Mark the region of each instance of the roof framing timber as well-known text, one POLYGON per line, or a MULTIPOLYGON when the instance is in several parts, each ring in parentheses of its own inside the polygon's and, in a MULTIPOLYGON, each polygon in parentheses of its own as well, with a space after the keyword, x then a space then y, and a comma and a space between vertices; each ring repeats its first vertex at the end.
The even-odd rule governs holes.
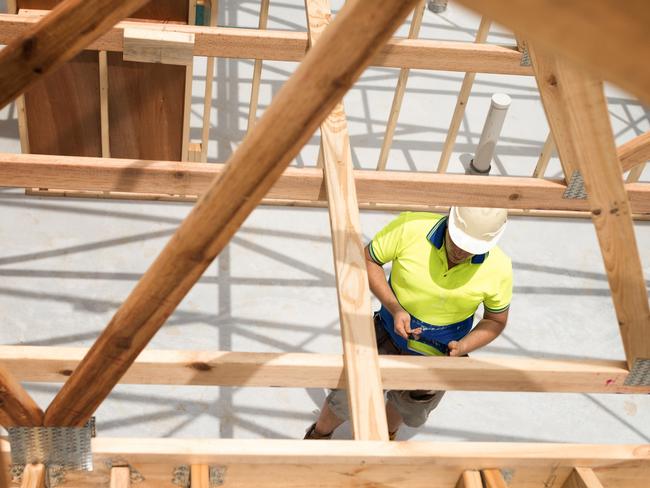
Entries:
MULTIPOLYGON (((605 486, 645 488, 647 470, 650 465, 650 447, 642 445, 595 445, 543 443, 401 442, 357 441, 312 441, 268 439, 261 442, 257 439, 234 440, 228 439, 170 439, 104 438, 100 437, 92 440, 94 472, 66 472, 66 480, 60 486, 89 486, 108 481, 108 467, 116 460, 126 461, 144 477, 144 486, 173 487, 171 482, 173 468, 183 464, 217 465, 225 468, 223 481, 232 486, 304 487, 306 479, 317 480, 320 487, 375 486, 421 488, 453 488, 466 469, 507 469, 512 475, 511 486, 522 487, 542 486, 550 478, 558 487, 569 477, 575 466, 592 469, 605 486)), ((3 440, 0 446, 6 454, 9 445, 3 440)))
POLYGON ((590 0, 458 0, 463 4, 501 23, 516 32, 525 33, 527 39, 548 51, 564 58, 601 78, 615 83, 638 97, 646 103, 650 103, 650 70, 644 60, 650 59, 650 11, 647 0, 627 0, 623 9, 615 2, 595 2, 590 0))
MULTIPOLYGON (((339 102, 321 124, 321 144, 330 220, 341 330, 348 395, 348 402, 354 438, 362 440, 388 440, 388 431, 373 319, 371 312, 370 293, 359 219, 359 212, 352 168, 352 158, 346 117, 342 102, 339 102)), ((330 0, 305 0, 310 46, 316 45, 329 23, 331 16, 330 0)))
POLYGON ((373 0, 362 0, 346 4, 323 35, 321 41, 311 48, 304 60, 275 97, 263 116, 246 137, 231 158, 222 176, 212 183, 209 190, 195 206, 158 257, 144 275, 80 364, 47 409, 44 422, 46 426, 61 425, 79 426, 86 422, 187 293, 245 220, 310 137, 320 123, 353 84, 367 66, 371 56, 377 52, 412 9, 417 0, 384 2, 382 9, 375 9, 373 0), (233 198, 222 198, 227 193, 233 198))
POLYGON ((36 403, 10 371, 7 370, 3 362, 0 362, 0 425, 5 427, 12 426, 36 426, 41 425, 43 418, 43 413, 36 403))
MULTIPOLYGON (((470 391, 578 392, 585 393, 650 393, 650 387, 630 387, 623 385, 628 373, 625 361, 589 359, 538 359, 519 357, 426 358, 411 356, 390 357, 378 356, 383 387, 391 389, 436 389, 470 391)), ((191 385, 216 386, 347 388, 341 355, 304 353, 258 353, 225 351, 147 350, 142 352, 119 382, 123 384, 191 385)), ((72 373, 89 350, 85 348, 26 346, 0 346, 0 361, 18 380, 30 382, 63 383, 72 373)))
MULTIPOLYGON (((224 174, 226 166, 222 164, 204 163, 183 164, 176 162, 23 154, 0 154, 0 187, 47 188, 72 190, 107 191, 180 195, 201 195, 207 192, 213 179, 224 174)), ((466 205, 499 207, 516 209, 571 210, 590 210, 588 200, 562 198, 567 186, 561 180, 521 177, 493 177, 392 171, 388 172, 356 170, 353 173, 359 205, 368 203, 399 206, 466 205)), ((327 201, 322 170, 314 168, 286 168, 265 196, 267 198, 309 203, 327 201)), ((634 213, 645 214, 650 212, 650 186, 642 183, 629 183, 624 186, 634 213)))
POLYGON ((588 199, 607 274, 628 364, 631 369, 638 359, 650 360, 650 307, 632 220, 630 204, 623 180, 621 167, 617 154, 602 82, 563 59, 541 53, 530 45, 530 52, 545 110, 560 156, 571 154, 578 170, 583 176, 588 195, 588 199))
MULTIPOLYGON (((124 28, 129 27, 154 29, 195 35, 194 55, 199 56, 286 61, 302 61, 308 48, 307 33, 287 31, 163 24, 123 21, 118 24, 105 35, 88 45, 85 49, 113 51, 123 51, 124 28)), ((459 42, 393 38, 388 41, 370 61, 370 66, 404 68, 520 75, 533 75, 530 66, 521 66, 521 55, 514 46, 504 46, 459 42)), ((0 14, 0 43, 5 43, 24 33, 39 19, 39 15, 17 15, 0 14)))
MULTIPOLYGON (((46 16, 38 18, 19 34, 3 42, 8 44, 0 53, 0 109, 21 94, 29 85, 45 74, 53 70, 80 52, 91 42, 110 29, 115 23, 129 15, 145 4, 147 0, 65 0, 46 16)), ((10 13, 9 17, 19 17, 10 13)))

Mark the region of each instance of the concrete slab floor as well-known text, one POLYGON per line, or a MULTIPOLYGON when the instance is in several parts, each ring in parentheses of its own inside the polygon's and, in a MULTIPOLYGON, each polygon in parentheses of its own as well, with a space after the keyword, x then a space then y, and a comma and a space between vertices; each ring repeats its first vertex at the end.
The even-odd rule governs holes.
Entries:
MULTIPOLYGON (((32 198, 15 189, 0 190, 0 344, 87 346, 91 344, 191 208, 188 204, 32 198)), ((257 209, 150 344, 152 348, 341 353, 328 217, 324 209, 265 208, 257 209)), ((535 357, 624 358, 598 243, 590 220, 512 218, 501 247, 512 257, 515 273, 515 290, 510 321, 504 335, 476 355, 510 355, 535 357)), ((650 395, 606 395, 450 392, 422 430, 402 429, 400 439, 617 443, 650 442, 650 395)), ((300 438, 324 399, 325 390, 287 389, 119 386, 97 412, 98 433, 108 436, 300 438)), ((476 147, 492 92, 506 92, 514 99, 496 152, 495 174, 531 175, 548 130, 533 78, 478 75, 449 171, 462 172, 461 159, 476 147)), ((389 162, 389 169, 435 170, 463 74, 412 70, 389 162)), ((377 160, 399 70, 370 68, 345 99, 356 167, 371 169, 377 160)), ((210 161, 225 161, 245 134, 252 67, 251 61, 217 60, 209 151, 210 161)), ((647 109, 629 95, 608 86, 612 122, 618 144, 650 129, 647 109)), ((426 11, 421 37, 472 41, 479 18, 454 4, 442 17, 426 11)), ((269 28, 305 30, 303 1, 271 2, 269 28)), ((220 25, 254 27, 260 3, 230 1, 220 2, 220 25)), ((265 63, 262 77, 260 115, 292 70, 294 63, 265 63)), ((19 152, 15 106, 0 111, 0 151, 19 152)), ((199 138, 206 60, 195 60, 192 138, 199 138)), ((393 217, 393 213, 362 213, 362 229, 366 241, 393 217)), ((650 275, 650 225, 637 222, 637 238, 646 277, 650 275)), ((293 164, 313 167, 319 147, 316 134, 293 164)), ((41 405, 45 407, 59 386, 34 384, 27 387, 41 405)), ((511 34, 497 26, 489 41, 511 44, 511 34)), ((558 175, 560 165, 554 157, 546 175, 558 175)), ((346 425, 335 436, 350 438, 346 425)))

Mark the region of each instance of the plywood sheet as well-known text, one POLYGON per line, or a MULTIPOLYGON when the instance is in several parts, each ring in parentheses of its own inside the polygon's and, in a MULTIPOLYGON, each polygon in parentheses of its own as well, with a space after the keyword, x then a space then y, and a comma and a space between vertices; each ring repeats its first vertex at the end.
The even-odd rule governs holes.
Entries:
MULTIPOLYGON (((183 114, 186 67, 179 66, 126 62, 122 61, 122 53, 108 53, 108 84, 111 157, 175 160, 181 159, 183 114)), ((89 156, 101 156, 101 129, 98 56, 97 52, 83 52, 29 90, 25 95, 26 117, 32 153, 89 156)), ((137 11, 131 18, 170 22, 188 23, 189 0, 156 0, 137 11)), ((51 9, 62 0, 17 0, 18 9, 51 9)))
MULTIPOLYGON (((183 110, 185 98, 185 80, 186 68, 182 66, 128 62, 122 60, 122 53, 108 53, 110 143, 110 152, 112 157, 179 161, 181 156, 183 125, 183 110)), ((148 4, 134 14, 133 18, 172 22, 187 23, 189 3, 187 0, 158 0, 148 4)))
MULTIPOLYGON (((101 138, 100 115, 98 58, 97 52, 83 52, 45 78, 35 83, 25 94, 25 111, 30 144, 30 152, 42 154, 93 156, 101 156, 101 138)), ((17 9, 51 9, 62 0, 17 0, 17 9)))

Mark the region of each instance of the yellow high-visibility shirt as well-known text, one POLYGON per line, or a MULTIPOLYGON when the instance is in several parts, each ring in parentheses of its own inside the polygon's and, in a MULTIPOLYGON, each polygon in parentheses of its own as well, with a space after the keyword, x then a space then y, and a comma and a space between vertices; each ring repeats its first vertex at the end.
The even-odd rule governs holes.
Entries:
POLYGON ((419 212, 404 212, 375 235, 369 246, 371 258, 380 265, 392 262, 390 284, 401 306, 411 315, 424 322, 434 325, 447 325, 463 321, 475 313, 482 302, 486 310, 495 313, 508 309, 512 296, 512 266, 510 258, 497 247, 482 255, 475 255, 449 269, 445 247, 445 233, 447 225, 447 217, 438 214, 419 212))

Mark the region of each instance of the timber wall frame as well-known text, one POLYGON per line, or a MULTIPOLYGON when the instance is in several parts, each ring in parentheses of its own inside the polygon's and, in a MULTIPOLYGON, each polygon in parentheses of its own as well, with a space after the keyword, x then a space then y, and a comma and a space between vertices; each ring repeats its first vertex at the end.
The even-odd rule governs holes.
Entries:
MULTIPOLYGON (((91 349, 0 346, 0 422, 6 426, 76 426, 84 423, 117 383, 243 386, 344 387, 348 388, 355 441, 124 439, 96 438, 93 447, 96 469, 93 473, 67 473, 64 486, 96 485, 127 486, 140 475, 139 486, 171 486, 173 468, 191 464, 192 486, 209 486, 208 466, 226 467, 224 486, 306 486, 362 486, 455 487, 505 486, 501 470, 511 487, 646 487, 650 475, 650 445, 606 446, 551 444, 388 442, 381 388, 506 391, 650 393, 650 385, 626 386, 629 371, 650 359, 650 313, 631 213, 650 215, 648 184, 623 182, 622 172, 646 161, 650 144, 646 134, 616 149, 609 123, 601 78, 620 79, 620 68, 612 62, 595 73, 556 56, 553 44, 543 42, 550 33, 531 31, 532 68, 520 65, 521 53, 513 48, 470 43, 449 43, 416 39, 417 30, 407 39, 388 40, 391 34, 415 7, 415 19, 423 12, 422 1, 384 1, 380 10, 373 0, 350 1, 328 28, 330 16, 328 0, 305 0, 309 33, 148 24, 147 28, 195 34, 194 55, 303 61, 260 119, 250 116, 248 135, 226 165, 33 155, 0 155, 0 186, 122 193, 125 198, 157 198, 161 195, 201 196, 198 203, 91 349), (493 206, 524 210, 581 212, 595 220, 626 355, 621 361, 508 358, 455 358, 377 357, 358 219, 359 207, 429 209, 431 193, 442 195, 435 205, 493 206), (552 133, 567 179, 579 168, 587 186, 588 200, 564 200, 565 180, 352 171, 345 113, 339 101, 368 64, 402 68, 390 124, 394 127, 409 67, 536 76, 552 133), (149 340, 262 198, 273 204, 327 205, 330 211, 344 355, 144 350, 149 340), (320 124, 322 137, 320 169, 297 170, 285 168, 320 124), (65 383, 48 409, 43 413, 18 382, 24 381, 65 383), (392 195, 388 200, 376 200, 375 194, 392 195)), ((39 16, 0 15, 0 42, 9 44, 0 54, 0 96, 3 105, 25 90, 29 81, 41 75, 19 54, 30 40, 46 34, 74 40, 87 21, 76 0, 66 0, 68 26, 77 26, 76 32, 60 31, 56 10, 38 24, 39 16)), ((35 53, 44 72, 85 48, 120 52, 125 21, 112 26, 143 3, 130 1, 84 0, 89 9, 103 5, 110 20, 84 30, 84 38, 58 52, 35 53)), ((498 0, 466 1, 519 32, 529 21, 522 6, 510 8, 521 15, 506 15, 498 0)), ((630 23, 630 36, 645 28, 648 9, 641 1, 620 14, 630 23)), ((626 86, 647 102, 647 66, 637 80, 626 80, 626 86)), ((26 469, 22 486, 43 486, 43 466, 26 469)), ((571 55, 590 59, 582 44, 565 46, 571 55)), ((607 31, 609 18, 596 16, 597 28, 607 31)), ((567 0, 567 16, 584 1, 567 0)), ((195 161, 205 160, 205 147, 199 147, 195 161)), ((543 173, 548 147, 535 173, 543 173)), ((268 11, 268 2, 262 4, 260 27, 268 11)), ((535 0, 536 8, 548 8, 549 1, 535 0)), ((470 90, 473 77, 466 77, 465 91, 470 90)), ((257 107, 255 89, 250 106, 257 107)), ((9 453, 4 441, 0 453, 9 453)))

